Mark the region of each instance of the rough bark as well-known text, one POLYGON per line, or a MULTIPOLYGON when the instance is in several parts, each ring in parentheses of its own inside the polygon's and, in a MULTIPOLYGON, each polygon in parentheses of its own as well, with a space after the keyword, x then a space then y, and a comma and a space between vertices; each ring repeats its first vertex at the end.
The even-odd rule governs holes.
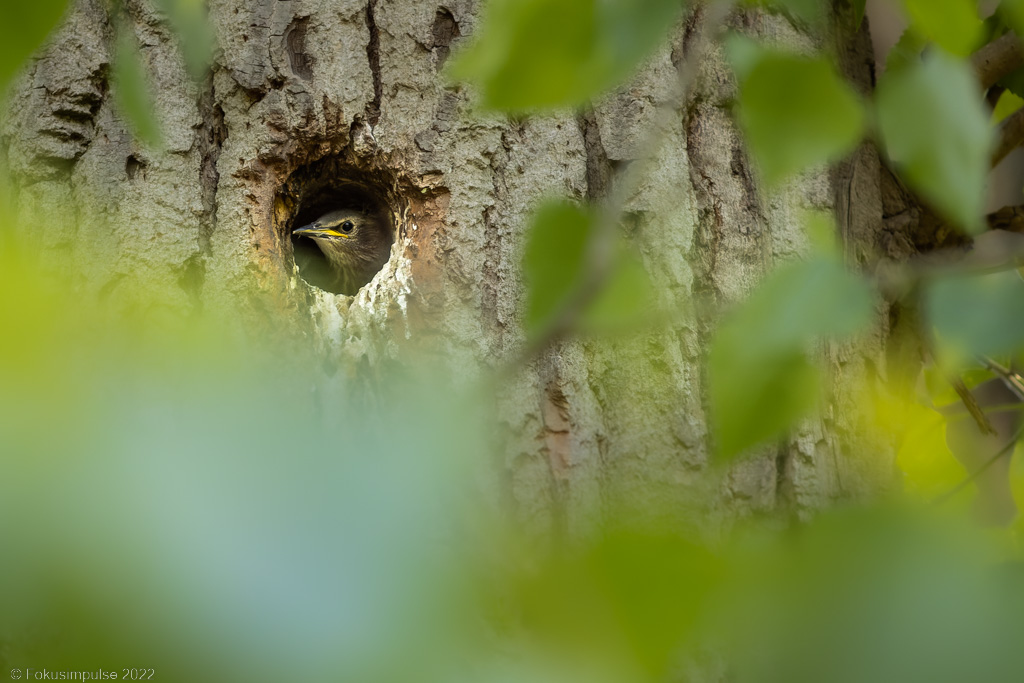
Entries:
MULTIPOLYGON (((128 17, 152 83, 166 147, 154 152, 135 143, 113 103, 108 84, 113 28, 100 0, 79 0, 66 24, 16 86, 2 130, 2 153, 15 180, 18 211, 57 264, 71 260, 84 267, 81 291, 135 306, 146 283, 162 282, 161 304, 176 309, 222 306, 296 326, 349 379, 418 348, 443 350, 453 383, 463 383, 499 365, 521 348, 523 287, 518 264, 529 213, 543 197, 602 198, 620 169, 637 158, 657 109, 668 101, 701 11, 693 10, 632 81, 583 112, 513 120, 474 111, 472 92, 444 81, 439 72, 451 53, 476 28, 479 7, 472 0, 210 0, 219 47, 212 74, 201 88, 189 81, 172 33, 148 1, 129 0, 128 17), (335 295, 308 284, 295 264, 289 232, 304 211, 339 194, 355 193, 387 208, 397 235, 390 262, 355 298, 335 295)), ((866 268, 898 238, 882 219, 885 206, 878 155, 868 146, 837 169, 817 168, 770 195, 761 190, 728 110, 735 87, 721 50, 714 47, 702 62, 694 93, 675 118, 649 174, 628 202, 625 225, 672 319, 635 337, 560 341, 503 386, 495 402, 501 424, 500 492, 519 518, 559 532, 577 533, 609 511, 638 510, 656 500, 685 517, 714 521, 781 508, 804 511, 888 485, 892 478, 892 446, 871 440, 857 396, 884 378, 890 315, 880 309, 880 325, 858 343, 822 348, 834 386, 818 420, 807 421, 792 437, 735 466, 724 479, 710 478, 704 355, 715 319, 713 305, 739 301, 772 266, 809 250, 799 217, 806 208, 835 212, 851 267, 866 268)), ((821 46, 838 51, 849 76, 869 90, 873 68, 865 29, 851 37, 848 16, 838 12, 834 37, 810 37, 783 17, 750 10, 729 19, 733 27, 801 50, 821 46)))

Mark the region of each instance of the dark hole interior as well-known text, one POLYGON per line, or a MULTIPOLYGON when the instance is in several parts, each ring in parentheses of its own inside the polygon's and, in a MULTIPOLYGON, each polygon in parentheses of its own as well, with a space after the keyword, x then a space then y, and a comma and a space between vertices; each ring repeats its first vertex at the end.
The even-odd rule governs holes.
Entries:
POLYGON ((395 233, 393 219, 387 203, 374 187, 355 181, 342 181, 335 185, 312 189, 302 198, 288 228, 295 262, 301 276, 308 284, 336 294, 354 295, 358 289, 368 282, 360 282, 354 290, 345 291, 320 248, 313 239, 293 234, 294 230, 309 225, 328 212, 340 209, 356 210, 365 214, 378 217, 379 221, 374 221, 385 234, 387 245, 394 243, 395 233))

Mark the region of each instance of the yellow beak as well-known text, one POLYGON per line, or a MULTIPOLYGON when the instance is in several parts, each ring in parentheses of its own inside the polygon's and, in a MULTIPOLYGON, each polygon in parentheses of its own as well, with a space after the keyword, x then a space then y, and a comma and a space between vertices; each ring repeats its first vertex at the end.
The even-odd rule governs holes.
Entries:
POLYGON ((294 230, 293 229, 293 234, 313 237, 347 237, 349 236, 331 228, 325 228, 317 227, 314 223, 294 230))

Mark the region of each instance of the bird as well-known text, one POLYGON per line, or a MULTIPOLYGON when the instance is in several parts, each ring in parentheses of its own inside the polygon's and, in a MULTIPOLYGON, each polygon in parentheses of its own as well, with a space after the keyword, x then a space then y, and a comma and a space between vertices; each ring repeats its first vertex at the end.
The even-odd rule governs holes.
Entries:
POLYGON ((327 212, 309 224, 293 230, 291 234, 313 239, 325 257, 333 278, 337 293, 353 295, 375 275, 389 259, 391 242, 390 235, 384 220, 380 215, 358 209, 338 208, 327 212))

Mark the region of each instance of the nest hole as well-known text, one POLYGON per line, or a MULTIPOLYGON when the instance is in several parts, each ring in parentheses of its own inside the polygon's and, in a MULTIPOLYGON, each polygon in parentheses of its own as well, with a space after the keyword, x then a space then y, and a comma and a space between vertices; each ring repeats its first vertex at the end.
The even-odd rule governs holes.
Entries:
POLYGON ((352 296, 373 279, 389 260, 392 246, 397 236, 401 201, 392 178, 382 171, 363 171, 346 167, 335 160, 328 160, 297 171, 283 189, 281 198, 289 215, 285 228, 299 276, 309 285, 331 293, 352 296))

